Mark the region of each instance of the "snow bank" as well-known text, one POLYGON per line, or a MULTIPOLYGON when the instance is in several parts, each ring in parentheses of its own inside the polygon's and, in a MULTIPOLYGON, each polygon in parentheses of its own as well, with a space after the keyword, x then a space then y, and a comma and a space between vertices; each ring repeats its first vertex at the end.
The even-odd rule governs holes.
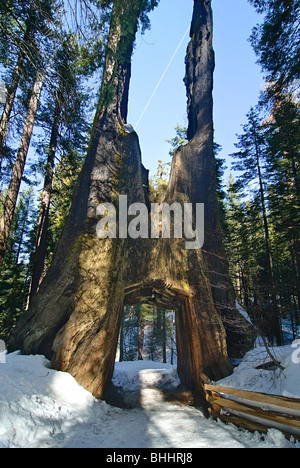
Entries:
POLYGON ((78 385, 74 378, 68 374, 51 370, 49 364, 43 356, 24 356, 14 353, 5 356, 5 364, 0 364, 0 448, 167 448, 249 448, 300 447, 300 444, 294 444, 286 440, 280 431, 270 430, 267 437, 239 430, 233 426, 206 419, 201 411, 196 408, 175 405, 156 398, 159 391, 155 386, 178 385, 176 369, 171 366, 144 361, 131 363, 117 363, 113 381, 135 390, 139 384, 142 392, 152 392, 155 399, 155 404, 148 404, 141 409, 123 410, 109 406, 104 402, 95 400, 91 394, 78 385))
POLYGON ((66 442, 67 438, 86 423, 90 425, 92 413, 97 418, 106 419, 107 405, 103 402, 97 402, 91 394, 78 385, 76 381, 69 374, 55 371, 48 368, 48 361, 42 356, 22 356, 14 353, 6 356, 6 363, 0 366, 0 448, 11 447, 29 447, 34 448, 55 447, 66 442))
POLYGON ((219 381, 218 385, 226 386, 232 388, 242 389, 256 392, 267 393, 275 395, 280 395, 293 398, 300 398, 300 340, 296 340, 289 346, 271 348, 271 352, 284 368, 284 370, 278 369, 274 369, 266 370, 261 368, 257 368, 271 361, 270 357, 264 347, 259 347, 247 353, 240 365, 234 371, 232 375, 219 381))

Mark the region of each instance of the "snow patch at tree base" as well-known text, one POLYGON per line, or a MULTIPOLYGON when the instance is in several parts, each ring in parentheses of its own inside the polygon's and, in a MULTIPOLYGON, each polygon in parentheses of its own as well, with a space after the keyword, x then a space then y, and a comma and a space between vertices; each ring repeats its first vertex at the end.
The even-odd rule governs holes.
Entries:
POLYGON ((267 435, 255 434, 205 418, 203 412, 194 407, 174 405, 161 399, 161 390, 154 385, 166 384, 175 387, 178 382, 175 367, 148 362, 117 363, 114 381, 124 385, 127 390, 140 391, 143 407, 138 409, 124 410, 107 405, 105 402, 97 400, 87 391, 80 386, 71 375, 50 369, 48 361, 42 356, 23 356, 16 353, 6 355, 6 364, 0 364, 0 448, 171 448, 270 448, 277 447, 300 448, 300 443, 289 442, 279 431, 270 430, 267 435))

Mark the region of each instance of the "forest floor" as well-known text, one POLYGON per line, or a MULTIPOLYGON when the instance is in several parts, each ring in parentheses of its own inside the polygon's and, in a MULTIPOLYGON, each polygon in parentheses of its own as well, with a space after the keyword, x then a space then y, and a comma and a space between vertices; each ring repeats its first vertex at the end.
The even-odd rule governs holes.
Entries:
MULTIPOLYGON (((122 409, 94 399, 92 395, 77 384, 73 377, 68 374, 52 370, 43 356, 23 356, 17 353, 2 356, 0 360, 0 448, 203 448, 300 448, 300 443, 286 440, 283 434, 276 430, 270 430, 267 435, 240 430, 233 426, 207 419, 201 409, 183 404, 165 401, 164 394, 176 391, 179 384, 175 366, 146 361, 127 363, 116 363, 116 367, 113 382, 115 386, 121 387, 131 409, 122 409)), ((262 350, 255 350, 254 360, 248 355, 247 374, 243 362, 241 369, 244 381, 243 385, 250 389, 251 383, 266 382, 265 372, 269 372, 267 381, 270 389, 270 371, 253 371, 253 364, 267 359, 262 350)), ((294 374, 280 378, 282 394, 291 382, 299 394, 300 365, 292 369, 294 374)), ((289 346, 279 350, 287 363, 287 372, 291 364, 291 356, 296 356, 295 350, 289 346)), ((231 383, 237 384, 240 378, 238 368, 231 378, 231 383)), ((276 384, 273 391, 278 391, 276 384)), ((290 394, 291 387, 286 392, 290 394)))

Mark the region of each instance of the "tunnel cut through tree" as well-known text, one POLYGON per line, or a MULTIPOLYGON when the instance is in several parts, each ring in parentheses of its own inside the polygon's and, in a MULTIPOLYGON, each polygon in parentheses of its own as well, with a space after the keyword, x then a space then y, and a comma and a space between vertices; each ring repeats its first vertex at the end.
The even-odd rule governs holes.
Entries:
POLYGON ((136 202, 149 205, 138 137, 135 132, 128 133, 124 126, 126 122, 132 51, 143 2, 136 0, 115 0, 107 49, 101 96, 86 160, 79 181, 68 220, 51 267, 28 311, 22 318, 11 336, 9 344, 10 349, 21 349, 25 353, 38 353, 46 355, 51 361, 54 368, 71 373, 82 385, 100 399, 113 373, 123 307, 130 296, 141 302, 145 288, 153 291, 176 309, 178 372, 182 383, 199 394, 203 394, 203 382, 208 378, 217 380, 231 373, 228 356, 236 356, 248 350, 253 342, 252 328, 236 310, 233 289, 229 279, 227 262, 223 250, 219 225, 215 183, 215 166, 213 144, 212 96, 214 64, 214 54, 212 44, 212 17, 211 0, 195 0, 189 43, 186 58, 186 83, 188 102, 188 144, 179 148, 173 156, 170 180, 166 191, 165 203, 205 203, 205 243, 201 250, 185 250, 185 239, 99 239, 96 234, 97 206, 102 202, 117 203, 120 194, 127 195, 129 205, 136 202))

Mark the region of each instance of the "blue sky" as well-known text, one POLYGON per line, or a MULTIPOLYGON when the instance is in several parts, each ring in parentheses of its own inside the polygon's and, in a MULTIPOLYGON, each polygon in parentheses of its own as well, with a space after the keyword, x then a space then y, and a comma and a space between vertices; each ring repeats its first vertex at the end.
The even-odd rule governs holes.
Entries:
MULTIPOLYGON (((251 106, 257 103, 259 92, 263 84, 263 79, 253 51, 248 40, 254 25, 261 20, 246 0, 213 0, 214 20, 214 47, 216 55, 216 67, 214 81, 214 113, 215 141, 223 146, 221 157, 225 158, 234 151, 235 134, 242 132, 241 124, 245 123, 245 117, 251 106)), ((138 37, 134 54, 130 93, 128 122, 135 126, 170 60, 191 22, 193 5, 193 0, 160 0, 160 4, 150 16, 152 29, 144 35, 138 37)), ((169 163, 170 159, 168 154, 170 147, 165 140, 175 135, 174 126, 178 124, 186 124, 186 93, 183 81, 185 70, 184 60, 189 37, 188 33, 137 128, 142 150, 144 165, 154 174, 159 158, 169 163)), ((230 167, 230 161, 227 157, 227 166, 230 167)))

